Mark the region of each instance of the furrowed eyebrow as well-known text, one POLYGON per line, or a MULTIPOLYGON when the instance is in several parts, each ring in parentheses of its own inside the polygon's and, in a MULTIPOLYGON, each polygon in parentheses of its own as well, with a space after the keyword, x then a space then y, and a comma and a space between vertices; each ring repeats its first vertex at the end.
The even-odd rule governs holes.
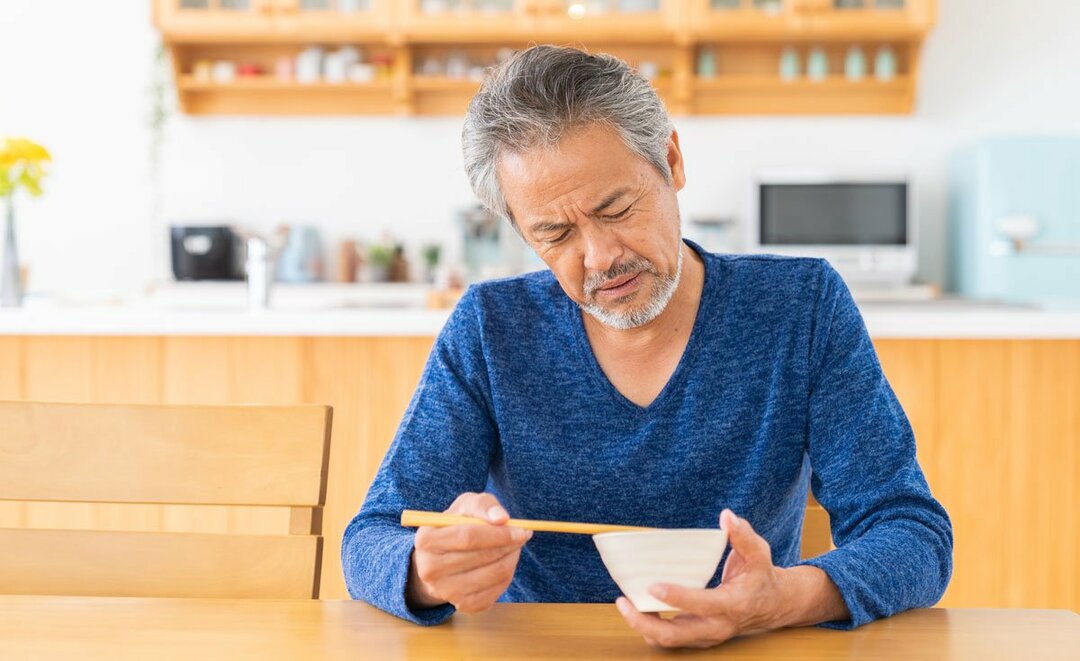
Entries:
POLYGON ((544 221, 540 221, 529 228, 534 233, 544 233, 564 229, 570 227, 571 223, 563 223, 544 221))
MULTIPOLYGON (((625 187, 616 190, 604 198, 599 205, 592 209, 589 215, 595 216, 606 210, 625 195, 631 192, 631 189, 625 187)), ((559 230, 570 227, 572 223, 564 223, 541 220, 530 226, 530 231, 534 233, 541 233, 559 230)))
POLYGON ((607 209, 624 195, 630 192, 630 189, 626 188, 620 188, 607 196, 600 204, 591 211, 590 215, 596 216, 607 209))

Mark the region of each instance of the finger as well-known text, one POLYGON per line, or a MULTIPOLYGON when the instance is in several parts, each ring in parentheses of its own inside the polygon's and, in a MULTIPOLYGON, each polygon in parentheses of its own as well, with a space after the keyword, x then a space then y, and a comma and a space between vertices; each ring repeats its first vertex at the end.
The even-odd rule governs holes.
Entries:
POLYGON ((421 579, 427 582, 481 568, 501 561, 508 555, 519 552, 519 546, 500 547, 475 551, 453 552, 442 554, 434 554, 428 558, 424 558, 424 571, 420 573, 421 579))
POLYGON ((744 558, 738 552, 732 551, 725 562, 721 577, 721 584, 745 571, 746 565, 744 558))
POLYGON ((754 569, 773 566, 770 546, 766 540, 755 532, 747 520, 737 517, 731 510, 725 509, 720 515, 720 527, 728 533, 729 543, 733 552, 739 552, 748 567, 754 569))
POLYGON ((684 628, 684 630, 698 632, 698 637, 691 641, 684 643, 683 647, 700 648, 707 648, 717 645, 735 637, 737 630, 734 621, 722 616, 711 617, 707 618, 691 614, 682 613, 675 616, 671 621, 684 628))
POLYGON ((728 592, 722 587, 710 589, 697 589, 665 583, 660 583, 650 586, 649 593, 656 598, 673 607, 688 613, 701 616, 726 615, 729 611, 732 598, 728 592))
POLYGON ((657 615, 641 613, 626 596, 620 596, 616 601, 616 605, 620 613, 632 629, 643 636, 649 643, 659 642, 661 638, 666 638, 672 635, 672 625, 665 621, 657 615))
POLYGON ((417 532, 416 545, 424 551, 436 553, 477 550, 489 548, 520 546, 531 539, 532 531, 512 527, 488 525, 464 524, 442 528, 422 527, 417 532))
POLYGON ((494 563, 442 578, 438 582, 438 590, 441 596, 449 601, 454 602, 479 592, 495 589, 501 594, 512 580, 519 558, 519 554, 514 552, 494 563))
POLYGON ((654 614, 645 614, 638 611, 626 597, 619 597, 615 604, 631 628, 640 634, 652 645, 665 648, 710 646, 729 638, 731 628, 724 618, 709 618, 687 617, 666 620, 654 614))
POLYGON ((453 514, 473 517, 483 519, 491 523, 498 525, 504 524, 509 518, 509 514, 494 495, 487 493, 465 493, 460 495, 446 512, 453 514))
POLYGON ((484 612, 492 607, 506 590, 508 584, 500 584, 495 586, 489 587, 463 596, 458 602, 454 603, 455 607, 460 611, 466 613, 475 613, 484 612))

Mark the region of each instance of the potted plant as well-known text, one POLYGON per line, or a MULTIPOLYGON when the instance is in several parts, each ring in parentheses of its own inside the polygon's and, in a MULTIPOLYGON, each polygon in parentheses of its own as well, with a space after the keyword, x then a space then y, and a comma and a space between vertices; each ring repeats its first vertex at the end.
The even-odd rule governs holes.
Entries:
POLYGON ((441 254, 441 244, 433 243, 422 245, 421 254, 425 269, 425 281, 431 284, 435 282, 436 269, 439 263, 441 254))
POLYGON ((2 138, 0 142, 0 199, 4 200, 6 209, 3 245, 2 271, 0 275, 0 307, 16 307, 21 305, 23 292, 16 244, 14 220, 14 195, 21 188, 36 197, 42 193, 40 182, 46 176, 45 164, 52 161, 49 152, 41 146, 25 138, 2 138))
POLYGON ((369 245, 367 258, 370 277, 370 281, 375 282, 386 282, 389 277, 389 266, 393 256, 393 246, 378 244, 369 245))

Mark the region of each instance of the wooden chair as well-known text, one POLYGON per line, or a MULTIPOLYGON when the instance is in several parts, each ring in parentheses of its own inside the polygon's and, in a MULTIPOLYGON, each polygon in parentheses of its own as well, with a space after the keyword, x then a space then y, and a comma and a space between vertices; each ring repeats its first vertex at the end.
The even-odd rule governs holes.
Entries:
POLYGON ((247 535, 124 530, 0 528, 0 594, 274 598, 319 598, 322 510, 325 499, 332 411, 327 406, 159 406, 0 402, 0 500, 109 503, 211 506, 273 506, 288 515, 288 529, 278 534, 247 535))
POLYGON ((808 499, 801 541, 801 557, 805 559, 815 557, 825 553, 834 548, 832 543, 830 521, 828 514, 811 494, 808 499))

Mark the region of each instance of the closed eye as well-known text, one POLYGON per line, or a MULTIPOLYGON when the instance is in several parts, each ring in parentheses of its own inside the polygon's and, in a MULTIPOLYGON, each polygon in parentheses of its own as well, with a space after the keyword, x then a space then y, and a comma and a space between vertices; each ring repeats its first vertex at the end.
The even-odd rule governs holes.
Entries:
POLYGON ((622 211, 615 214, 610 214, 602 216, 603 218, 608 219, 616 220, 621 218, 625 216, 632 210, 632 206, 629 206, 622 211))
POLYGON ((561 234, 556 237, 545 239, 545 242, 549 244, 554 244, 559 243, 566 239, 570 233, 570 229, 565 229, 561 234))

